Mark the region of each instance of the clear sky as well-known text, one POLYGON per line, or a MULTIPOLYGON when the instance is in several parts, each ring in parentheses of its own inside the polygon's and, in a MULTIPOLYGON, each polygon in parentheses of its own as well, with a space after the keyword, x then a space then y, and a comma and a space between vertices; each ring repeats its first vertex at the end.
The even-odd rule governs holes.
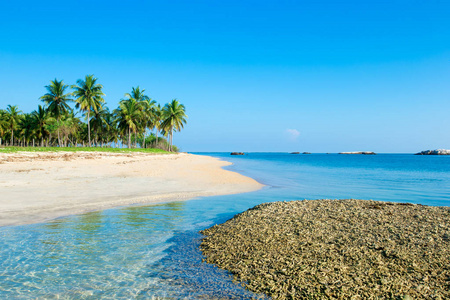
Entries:
POLYGON ((174 143, 184 151, 293 151, 330 152, 363 150, 381 152, 414 152, 427 149, 450 148, 450 0, 407 1, 282 1, 223 1, 205 0, 173 1, 169 0, 153 1, 114 0, 106 1, 4 1, 0 3, 0 108, 16 103, 25 113, 36 109, 49 81, 56 78, 71 84, 88 74, 94 74, 103 85, 108 107, 113 110, 125 93, 138 84, 152 98, 163 104, 174 98, 185 104, 189 118, 185 129, 174 136, 174 143))

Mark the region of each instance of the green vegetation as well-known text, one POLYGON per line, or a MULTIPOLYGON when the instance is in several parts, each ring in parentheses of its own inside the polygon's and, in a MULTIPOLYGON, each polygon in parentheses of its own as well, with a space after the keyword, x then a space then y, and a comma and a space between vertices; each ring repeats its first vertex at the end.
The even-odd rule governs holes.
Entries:
MULTIPOLYGON (((94 75, 87 75, 84 81, 80 79, 77 81, 77 85, 73 85, 72 88, 74 89, 73 96, 75 96, 76 107, 87 114, 87 120, 90 120, 90 114, 91 110, 98 112, 105 100, 101 97, 105 95, 102 91, 103 86, 96 83, 97 79, 92 76, 94 75)), ((88 128, 88 145, 91 146, 90 127, 90 122, 87 122, 88 128)))
POLYGON ((4 153, 27 152, 83 152, 81 151, 88 152, 100 152, 123 153, 135 152, 148 153, 156 153, 160 154, 169 153, 168 151, 156 148, 130 148, 132 149, 125 148, 87 147, 29 147, 11 146, 6 147, 0 147, 0 153, 4 153))
MULTIPOLYGON (((47 93, 39 98, 45 106, 38 105, 37 109, 30 113, 23 113, 17 106, 8 105, 6 109, 0 109, 0 148, 2 152, 31 151, 98 151, 100 146, 102 151, 123 152, 122 146, 127 145, 127 151, 134 150, 142 151, 149 148, 155 148, 167 151, 178 151, 177 147, 173 145, 173 132, 181 130, 186 122, 185 106, 175 99, 162 107, 145 94, 145 90, 138 87, 132 87, 131 93, 125 93, 117 108, 110 112, 103 98, 103 87, 93 75, 86 75, 84 79, 77 80, 76 84, 70 86, 62 80, 53 79, 46 87, 47 93), (78 117, 78 113, 85 117, 83 121, 78 117), (75 103, 74 107, 70 106, 71 101, 75 103), (168 142, 165 137, 170 137, 168 142)), ((153 152, 148 149, 144 152, 153 152)))
POLYGON ((180 104, 175 98, 171 102, 165 105, 162 111, 162 115, 164 119, 162 123, 163 131, 164 133, 169 132, 170 136, 169 141, 169 151, 171 151, 172 147, 173 133, 174 129, 177 131, 181 130, 186 122, 187 117, 185 113, 185 109, 184 105, 180 104))

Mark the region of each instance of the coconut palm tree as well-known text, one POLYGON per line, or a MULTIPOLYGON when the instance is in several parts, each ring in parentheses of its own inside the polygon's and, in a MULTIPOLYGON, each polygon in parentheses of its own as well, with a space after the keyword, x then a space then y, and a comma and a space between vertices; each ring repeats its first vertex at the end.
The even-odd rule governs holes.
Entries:
POLYGON ((136 101, 133 97, 129 99, 126 99, 119 102, 119 107, 112 113, 114 113, 119 130, 123 132, 128 132, 128 148, 131 148, 131 135, 132 131, 135 135, 139 126, 139 123, 142 117, 142 107, 141 103, 136 101))
POLYGON ((163 118, 162 127, 164 132, 168 132, 170 136, 169 141, 169 151, 172 151, 173 139, 173 131, 179 131, 183 128, 186 123, 187 116, 185 112, 185 106, 179 103, 177 99, 173 99, 171 102, 165 105, 162 111, 163 118))
POLYGON ((2 139, 4 136, 8 128, 7 117, 7 113, 5 110, 1 109, 0 110, 0 147, 2 144, 2 139))
POLYGON ((141 89, 138 85, 136 88, 132 87, 131 93, 124 93, 125 100, 131 100, 137 102, 138 106, 142 113, 140 115, 140 120, 136 122, 137 127, 134 132, 135 136, 135 148, 137 141, 137 132, 143 132, 145 141, 145 131, 148 125, 151 121, 151 108, 156 102, 154 101, 145 94, 145 89, 141 89))
POLYGON ((17 126, 21 118, 21 115, 22 111, 18 109, 18 106, 14 106, 8 105, 6 112, 6 120, 9 131, 10 129, 11 134, 11 138, 10 143, 12 147, 14 143, 14 130, 17 126))
POLYGON ((85 80, 77 79, 77 85, 72 85, 72 89, 74 89, 73 96, 77 98, 75 100, 77 109, 78 107, 81 111, 86 112, 87 117, 88 131, 88 140, 89 146, 91 146, 90 127, 90 115, 91 111, 97 112, 104 102, 103 98, 104 94, 102 91, 103 85, 96 83, 98 79, 93 77, 95 75, 86 75, 85 80))
MULTIPOLYGON (((59 121, 61 116, 67 112, 70 108, 68 102, 72 101, 70 93, 65 94, 66 89, 70 86, 64 84, 63 80, 59 81, 55 80, 51 81, 50 85, 44 87, 49 91, 43 96, 39 98, 46 103, 48 112, 54 116, 57 121, 59 121)), ((58 138, 58 142, 61 147, 60 131, 57 128, 58 138)))
POLYGON ((153 107, 153 112, 152 116, 153 120, 152 125, 153 125, 152 130, 154 127, 155 131, 155 147, 159 146, 158 145, 158 135, 162 128, 161 126, 162 122, 162 109, 160 104, 158 104, 153 107))
POLYGON ((37 138, 40 139, 41 143, 40 143, 42 148, 44 145, 44 138, 48 135, 48 131, 46 129, 45 125, 47 124, 49 116, 47 110, 46 112, 45 108, 40 105, 39 105, 37 110, 36 110, 31 113, 33 121, 33 125, 35 129, 36 135, 37 138))
POLYGON ((58 128, 60 129, 62 138, 62 142, 65 147, 66 147, 70 140, 70 136, 71 136, 76 133, 79 127, 78 128, 78 123, 79 119, 75 117, 75 112, 74 114, 73 110, 68 110, 65 114, 61 116, 60 120, 58 122, 58 128))
POLYGON ((155 101, 150 98, 142 103, 144 103, 143 117, 142 124, 144 129, 143 132, 143 148, 145 148, 146 134, 146 130, 147 128, 151 129, 155 127, 154 124, 154 113, 156 105, 156 101, 155 101))
POLYGON ((29 145, 31 139, 34 139, 35 133, 35 129, 32 114, 24 114, 20 120, 19 123, 20 129, 20 133, 23 139, 24 145, 29 145))
POLYGON ((146 95, 145 94, 145 89, 140 89, 139 85, 135 88, 136 87, 132 87, 132 89, 131 93, 124 93, 126 94, 124 96, 126 100, 131 99, 133 99, 138 102, 139 102, 151 99, 146 95))
POLYGON ((72 112, 72 116, 71 117, 73 121, 72 123, 72 127, 74 128, 73 132, 70 133, 69 139, 71 143, 74 147, 77 147, 80 140, 82 140, 82 136, 85 130, 87 133, 87 126, 88 125, 83 122, 77 117, 76 118, 76 113, 72 112), (86 130, 83 128, 86 127, 86 130))
POLYGON ((90 125, 93 129, 95 133, 95 142, 96 144, 99 140, 99 136, 100 136, 100 140, 103 146, 103 132, 108 132, 109 128, 108 118, 110 114, 109 110, 106 106, 102 106, 97 109, 99 110, 93 112, 93 116, 91 120, 90 121, 91 125, 90 125), (101 135, 98 134, 100 133, 101 135))

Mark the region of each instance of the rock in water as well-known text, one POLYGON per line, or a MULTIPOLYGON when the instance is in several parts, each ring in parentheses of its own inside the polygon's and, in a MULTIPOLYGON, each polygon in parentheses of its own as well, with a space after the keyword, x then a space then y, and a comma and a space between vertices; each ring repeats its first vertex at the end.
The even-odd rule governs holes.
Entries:
POLYGON ((233 152, 229 155, 246 155, 242 152, 233 152))
POLYGON ((428 150, 422 151, 418 153, 414 154, 417 155, 450 155, 450 150, 442 149, 437 149, 435 150, 428 150))
POLYGON ((376 153, 368 151, 359 151, 355 152, 341 152, 338 154, 356 154, 371 155, 375 155, 376 153))

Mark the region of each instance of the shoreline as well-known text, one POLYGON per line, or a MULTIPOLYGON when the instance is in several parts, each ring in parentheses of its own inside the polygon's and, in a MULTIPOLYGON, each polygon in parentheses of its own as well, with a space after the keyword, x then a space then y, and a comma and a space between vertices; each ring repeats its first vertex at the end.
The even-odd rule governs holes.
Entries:
POLYGON ((174 154, 120 153, 98 152, 19 152, 17 153, 0 153, 0 185, 2 192, 0 203, 0 227, 39 223, 66 216, 131 205, 147 205, 177 201, 183 201, 199 197, 244 193, 258 190, 264 186, 255 180, 235 172, 223 169, 232 163, 208 156, 181 153, 174 154))

